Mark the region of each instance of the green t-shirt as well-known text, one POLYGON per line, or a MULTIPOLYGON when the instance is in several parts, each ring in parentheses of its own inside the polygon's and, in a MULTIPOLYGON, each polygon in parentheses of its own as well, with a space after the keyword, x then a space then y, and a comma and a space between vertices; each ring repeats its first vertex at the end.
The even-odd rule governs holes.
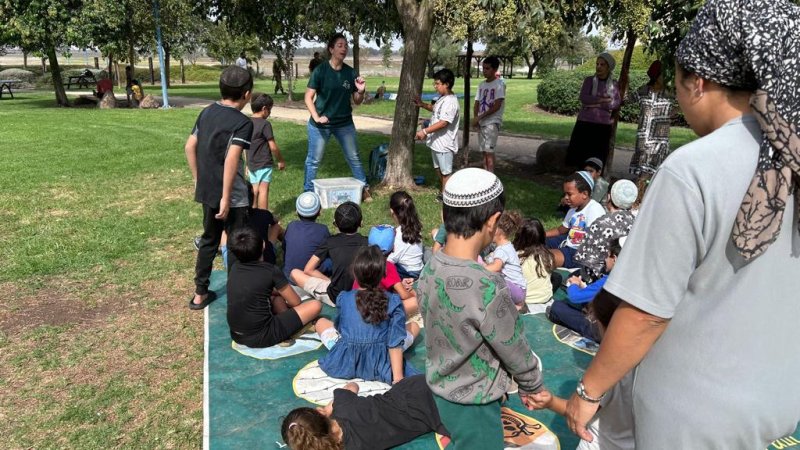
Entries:
POLYGON ((307 87, 316 90, 315 106, 319 116, 327 116, 330 122, 326 124, 320 124, 310 120, 312 124, 320 128, 334 128, 353 124, 352 116, 351 95, 358 90, 355 85, 355 71, 348 64, 343 64, 340 70, 334 70, 328 62, 324 62, 315 69, 310 78, 307 87))

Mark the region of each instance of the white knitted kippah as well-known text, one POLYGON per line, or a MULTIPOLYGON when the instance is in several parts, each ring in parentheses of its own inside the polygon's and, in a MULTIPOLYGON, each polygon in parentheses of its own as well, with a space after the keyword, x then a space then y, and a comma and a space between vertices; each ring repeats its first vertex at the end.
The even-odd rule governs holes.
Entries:
POLYGON ((631 180, 623 179, 614 183, 611 188, 611 200, 619 209, 630 209, 638 197, 638 188, 631 180))
POLYGON ((503 185, 497 176, 492 173, 482 169, 476 168, 465 168, 454 173, 448 180, 444 189, 443 196, 443 203, 452 207, 472 207, 485 204, 498 197, 503 191, 503 185))

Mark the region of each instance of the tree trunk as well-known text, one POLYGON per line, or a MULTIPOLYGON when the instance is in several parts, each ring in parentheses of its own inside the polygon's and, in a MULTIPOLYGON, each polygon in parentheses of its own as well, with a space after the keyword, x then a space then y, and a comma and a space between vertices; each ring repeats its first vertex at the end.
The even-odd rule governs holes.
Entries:
POLYGON ((185 76, 184 63, 184 59, 182 58, 179 60, 180 64, 180 70, 181 84, 185 84, 186 83, 185 76))
POLYGON ((150 75, 150 79, 151 85, 154 85, 155 79, 154 73, 153 60, 152 56, 151 56, 149 57, 148 58, 148 62, 150 75))
MULTIPOLYGON (((618 81, 620 98, 624 100, 629 84, 629 72, 633 53, 637 39, 637 35, 631 28, 626 32, 627 40, 626 47, 620 72, 620 76, 618 81)), ((615 145, 616 132, 619 119, 619 107, 613 114, 612 132, 610 138, 609 147, 609 151, 604 168, 604 174, 609 174, 613 165, 613 161, 615 145)))
POLYGON ((51 45, 46 48, 47 59, 49 59, 53 84, 54 86, 56 101, 59 106, 70 106, 64 87, 59 64, 57 58, 55 47, 51 45))
POLYGON ((413 186, 412 169, 413 162, 414 136, 419 115, 418 109, 411 106, 413 98, 421 93, 433 26, 433 0, 395 0, 396 7, 400 17, 404 39, 403 59, 389 150, 388 155, 386 172, 383 184, 395 189, 413 186))
POLYGON ((353 68, 355 72, 356 76, 360 76, 360 34, 357 29, 358 28, 354 28, 350 31, 353 37, 352 56, 353 54, 353 68))
MULTIPOLYGON (((469 143, 471 123, 470 91, 471 89, 471 67, 473 52, 473 44, 471 36, 467 41, 465 65, 466 70, 464 78, 464 110, 462 115, 463 119, 463 130, 461 150, 462 154, 462 163, 461 167, 467 167, 469 160, 469 143)), ((472 35, 472 30, 468 28, 468 36, 472 35)))
POLYGON ((164 46, 164 59, 166 83, 168 88, 172 86, 170 81, 171 79, 170 70, 170 60, 171 60, 169 48, 168 46, 164 46))
POLYGON ((27 70, 28 66, 27 61, 28 59, 28 55, 27 51, 23 51, 23 68, 27 70))

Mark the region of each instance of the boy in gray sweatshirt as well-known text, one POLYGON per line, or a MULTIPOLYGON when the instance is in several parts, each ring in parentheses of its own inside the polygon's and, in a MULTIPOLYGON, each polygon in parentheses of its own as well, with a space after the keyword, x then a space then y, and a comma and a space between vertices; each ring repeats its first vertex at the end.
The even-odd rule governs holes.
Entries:
POLYGON ((458 171, 448 181, 443 192, 443 209, 448 246, 436 253, 422 271, 418 287, 421 310, 426 326, 425 344, 427 349, 426 380, 431 389, 443 423, 449 429, 454 449, 503 449, 503 431, 500 412, 502 398, 512 384, 511 375, 517 381, 522 402, 531 410, 533 395, 542 390, 542 377, 538 358, 532 351, 524 335, 522 322, 512 302, 501 274, 490 272, 477 262, 479 252, 491 243, 499 216, 504 208, 503 185, 495 175, 482 169, 470 168, 458 171))

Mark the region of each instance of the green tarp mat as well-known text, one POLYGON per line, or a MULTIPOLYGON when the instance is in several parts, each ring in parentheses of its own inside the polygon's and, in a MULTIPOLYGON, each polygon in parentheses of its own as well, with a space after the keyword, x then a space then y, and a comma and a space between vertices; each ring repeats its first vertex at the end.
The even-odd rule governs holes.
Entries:
MULTIPOLYGON (((294 408, 313 405, 295 396, 292 387, 292 379, 302 367, 325 354, 325 348, 273 361, 256 359, 244 356, 232 349, 226 318, 227 298, 225 294, 226 272, 216 271, 211 276, 211 289, 218 294, 218 299, 207 308, 205 314, 206 353, 204 376, 204 448, 216 450, 285 448, 280 435, 280 424, 284 416, 294 408)), ((526 335, 531 346, 542 361, 546 386, 558 396, 567 397, 572 393, 583 371, 592 357, 560 343, 553 336, 551 323, 542 315, 523 316, 526 335)), ((518 396, 511 396, 508 406, 540 421, 559 437, 562 450, 574 449, 579 441, 568 429, 563 418, 549 411, 528 411, 521 405, 518 396)), ((425 349, 421 336, 406 354, 418 370, 424 368, 425 349)), ((438 448, 431 433, 398 448, 418 450, 434 450, 438 448)), ((794 435, 775 442, 771 447, 777 450, 796 447, 800 450, 800 428, 794 435)), ((322 315, 332 318, 336 311, 326 305, 322 315)))

